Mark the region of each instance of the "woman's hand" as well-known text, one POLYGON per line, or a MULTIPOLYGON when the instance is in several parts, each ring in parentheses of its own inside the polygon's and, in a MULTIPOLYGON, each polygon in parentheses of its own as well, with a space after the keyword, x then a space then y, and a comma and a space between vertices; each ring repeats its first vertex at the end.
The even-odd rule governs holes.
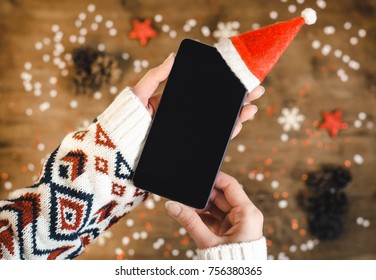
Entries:
MULTIPOLYGON (((139 82, 133 87, 133 91, 135 94, 141 101, 147 109, 153 118, 156 111, 160 101, 162 94, 155 92, 160 84, 167 79, 172 68, 175 57, 172 53, 163 63, 156 67, 149 70, 139 82)), ((233 132, 232 137, 233 138, 240 133, 244 122, 253 118, 257 111, 257 107, 253 105, 249 103, 257 99, 264 93, 264 89, 262 86, 258 86, 250 93, 248 93, 245 99, 245 103, 241 111, 238 121, 233 132)))
POLYGON ((171 201, 166 201, 166 207, 169 214, 185 228, 195 242, 198 248, 201 249, 212 247, 224 244, 237 243, 251 241, 260 239, 263 235, 263 215, 248 197, 236 179, 220 171, 217 177, 216 182, 207 207, 203 210, 197 210, 179 203, 171 201))

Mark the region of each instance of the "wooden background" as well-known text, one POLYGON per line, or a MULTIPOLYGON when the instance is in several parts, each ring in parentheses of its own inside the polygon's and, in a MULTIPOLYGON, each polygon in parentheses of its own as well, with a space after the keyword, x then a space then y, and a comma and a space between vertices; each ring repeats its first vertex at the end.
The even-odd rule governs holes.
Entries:
MULTIPOLYGON (((303 7, 312 7, 318 11, 318 21, 314 26, 304 27, 265 81, 266 94, 254 104, 260 108, 255 120, 246 124, 240 135, 231 143, 222 169, 234 176, 242 183, 250 197, 263 212, 265 217, 264 235, 268 238, 269 259, 376 259, 376 140, 375 115, 376 95, 376 21, 376 0, 312 1, 275 0, 271 1, 253 0, 216 1, 212 0, 175 1, 169 0, 110 1, 38 0, 0 0, 0 196, 5 199, 12 190, 30 185, 38 173, 42 159, 58 145, 66 133, 83 126, 104 110, 114 97, 106 86, 96 96, 75 95, 71 77, 72 70, 70 66, 59 68, 53 63, 54 40, 58 26, 64 51, 60 56, 62 60, 79 44, 70 42, 71 35, 79 35, 83 26, 87 28, 84 45, 105 47, 105 51, 120 58, 123 76, 115 86, 119 90, 128 85, 133 85, 149 68, 157 65, 172 51, 176 51, 181 40, 186 37, 197 39, 210 45, 218 40, 214 35, 219 23, 235 22, 233 29, 243 32, 278 21, 298 16, 303 7), (306 214, 298 205, 296 195, 306 188, 302 178, 303 174, 326 163, 345 165, 352 171, 353 181, 345 190, 350 200, 350 207, 345 219, 345 229, 340 238, 334 241, 319 242, 307 231, 306 214), (137 40, 128 39, 128 34, 132 29, 131 20, 137 18, 149 18, 160 35, 142 48, 137 40), (334 138, 316 127, 321 120, 321 112, 341 109, 348 128, 334 138), (297 107, 305 119, 298 131, 285 131, 277 121, 283 108, 297 107), (90 29, 96 15, 103 15, 98 31, 90 29), (23 83, 23 79, 32 75, 33 90, 27 91, 23 83), (112 36, 105 23, 110 20, 117 35, 112 36), (95 4, 95 12, 87 11, 90 4, 95 4), (210 36, 202 32, 203 27, 210 31, 210 36), (145 68, 137 68, 140 60, 145 68), (57 77, 56 85, 51 77, 57 77)), ((165 212, 163 198, 153 197, 97 239, 78 259, 184 259, 193 257, 195 245, 185 233, 165 212)))

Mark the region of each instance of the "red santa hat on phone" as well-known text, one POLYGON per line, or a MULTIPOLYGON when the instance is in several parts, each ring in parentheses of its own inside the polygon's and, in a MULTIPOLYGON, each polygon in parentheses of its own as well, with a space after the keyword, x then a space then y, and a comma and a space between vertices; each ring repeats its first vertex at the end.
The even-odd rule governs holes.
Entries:
POLYGON ((300 17, 288 21, 276 23, 257 30, 247 32, 230 38, 215 44, 215 46, 226 62, 231 69, 244 85, 249 93, 261 83, 265 77, 272 68, 293 39, 304 24, 310 25, 315 23, 317 18, 316 13, 313 9, 308 8, 303 10, 300 17))

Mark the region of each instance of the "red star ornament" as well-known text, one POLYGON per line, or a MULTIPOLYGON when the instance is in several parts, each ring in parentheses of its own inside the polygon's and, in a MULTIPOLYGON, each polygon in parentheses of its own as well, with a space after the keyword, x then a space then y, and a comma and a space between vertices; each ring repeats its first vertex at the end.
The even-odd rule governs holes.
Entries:
POLYGON ((341 111, 337 109, 338 110, 336 110, 332 112, 322 112, 322 116, 324 120, 319 124, 319 128, 324 129, 328 131, 331 137, 336 137, 338 134, 340 130, 345 130, 348 126, 348 124, 342 121, 342 111, 341 111))
POLYGON ((158 35, 157 31, 151 26, 152 23, 150 18, 143 21, 136 19, 132 20, 133 29, 129 34, 129 38, 132 39, 138 39, 141 45, 141 46, 145 46, 150 38, 156 38, 158 35))

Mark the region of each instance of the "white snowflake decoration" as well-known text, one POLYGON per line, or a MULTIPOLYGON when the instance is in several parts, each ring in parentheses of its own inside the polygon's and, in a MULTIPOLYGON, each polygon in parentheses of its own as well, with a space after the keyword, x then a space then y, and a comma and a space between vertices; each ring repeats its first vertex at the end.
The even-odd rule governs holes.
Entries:
POLYGON ((305 118, 304 115, 300 114, 298 107, 294 107, 290 109, 288 108, 284 108, 283 107, 281 116, 278 119, 278 123, 282 125, 284 131, 288 131, 292 130, 292 129, 296 131, 300 129, 301 125, 305 118))
POLYGON ((235 21, 231 22, 227 22, 227 23, 222 22, 218 22, 217 27, 217 28, 213 33, 213 35, 217 40, 219 42, 230 37, 234 36, 238 34, 238 29, 240 25, 239 22, 235 21))

